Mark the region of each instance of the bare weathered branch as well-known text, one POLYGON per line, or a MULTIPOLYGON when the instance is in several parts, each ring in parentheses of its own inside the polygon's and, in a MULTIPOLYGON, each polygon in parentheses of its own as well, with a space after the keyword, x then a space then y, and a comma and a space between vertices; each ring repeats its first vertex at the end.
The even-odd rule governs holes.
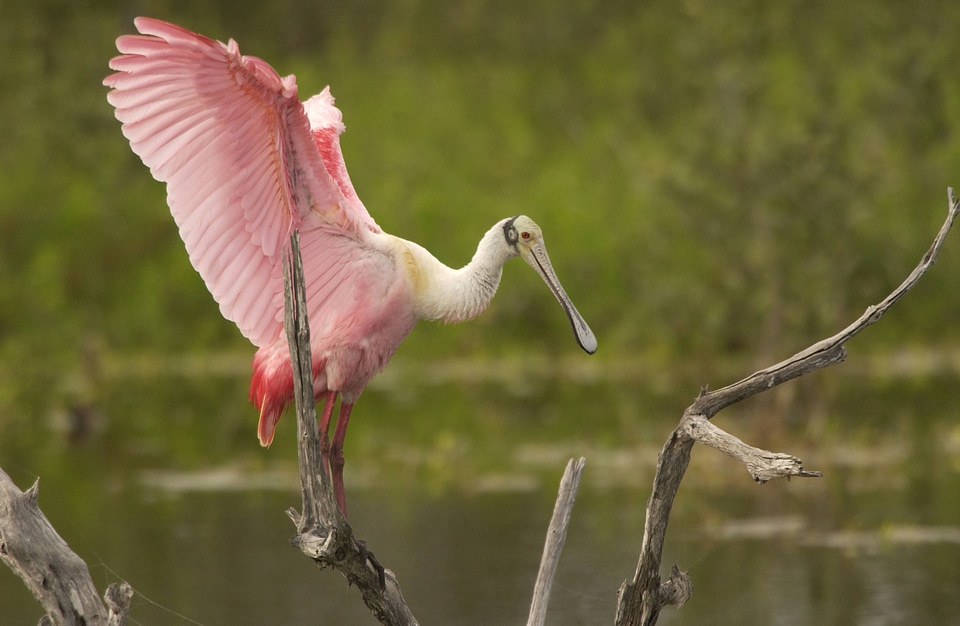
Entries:
POLYGON ((536 583, 527 624, 529 626, 542 626, 545 622, 551 589, 565 541, 568 526, 578 487, 585 463, 585 458, 577 460, 570 459, 562 477, 554 510, 547 534, 545 545, 536 583))
POLYGON ((0 468, 0 557, 25 583, 47 614, 41 621, 62 626, 82 625, 91 626, 107 624, 121 626, 125 623, 133 591, 126 583, 111 586, 107 596, 110 614, 99 598, 86 564, 57 533, 38 506, 38 480, 25 492, 21 492, 6 473, 0 468))
POLYGON ((783 476, 815 476, 819 473, 804 470, 800 460, 788 455, 773 453, 750 446, 709 423, 710 419, 724 408, 790 380, 845 360, 845 343, 884 315, 886 311, 912 288, 933 264, 960 210, 960 206, 951 187, 948 191, 948 215, 930 247, 916 267, 900 285, 877 305, 868 307, 862 316, 840 332, 810 346, 786 360, 755 373, 740 381, 712 392, 703 391, 691 406, 687 408, 678 426, 671 434, 662 448, 647 509, 641 552, 633 580, 624 582, 619 591, 616 625, 655 625, 662 607, 671 604, 680 604, 688 598, 692 589, 688 577, 675 566, 667 582, 661 583, 659 573, 666 530, 673 501, 687 467, 694 442, 699 440, 743 461, 757 482, 783 476))
POLYGON ((656 623, 661 609, 673 600, 686 599, 692 591, 692 586, 686 574, 675 568, 677 582, 661 584, 659 571, 669 516, 678 488, 688 466, 694 441, 690 438, 681 436, 677 429, 672 432, 660 453, 652 491, 647 506, 643 537, 638 565, 632 581, 624 581, 619 591, 615 623, 619 626, 625 625, 634 626, 639 625, 650 626, 656 623), (673 588, 687 588, 687 594, 680 596, 673 592, 673 588), (685 582, 680 579, 687 577, 685 582))
POLYGON ((846 356, 844 345, 847 341, 881 319, 884 314, 911 289, 934 264, 941 248, 960 210, 960 202, 955 198, 953 188, 948 188, 948 215, 928 250, 922 257, 920 262, 900 285, 878 304, 869 306, 859 318, 838 333, 814 344, 782 362, 757 372, 738 382, 715 391, 702 393, 688 412, 699 413, 710 419, 721 409, 777 385, 810 372, 843 361, 846 356))
POLYGON ((297 412, 298 450, 302 497, 302 511, 288 510, 288 514, 297 526, 298 534, 290 542, 322 567, 331 567, 341 572, 359 590, 366 605, 381 623, 393 625, 416 625, 416 620, 404 601, 395 575, 390 570, 373 568, 376 561, 363 542, 355 538, 351 528, 336 503, 327 469, 323 466, 313 390, 312 365, 303 272, 298 233, 294 232, 291 238, 290 256, 284 258, 285 296, 285 325, 294 371, 294 390, 297 412))
POLYGON ((284 325, 288 341, 293 372, 294 395, 297 414, 298 450, 302 500, 302 510, 298 525, 299 532, 315 527, 322 519, 334 527, 346 522, 336 503, 327 469, 323 464, 317 425, 316 406, 314 399, 310 339, 302 263, 299 250, 299 232, 294 232, 291 238, 291 246, 284 260, 285 308, 284 325))
POLYGON ((791 455, 772 452, 751 446, 714 425, 702 415, 691 415, 682 420, 679 430, 686 436, 698 442, 709 446, 742 462, 757 483, 764 483, 772 479, 795 476, 802 477, 822 477, 822 472, 805 470, 800 459, 791 455))

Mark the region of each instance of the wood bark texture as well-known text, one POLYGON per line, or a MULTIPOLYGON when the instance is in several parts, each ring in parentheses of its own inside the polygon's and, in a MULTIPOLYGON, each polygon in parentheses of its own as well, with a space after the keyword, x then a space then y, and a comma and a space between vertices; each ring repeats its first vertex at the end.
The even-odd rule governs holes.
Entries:
POLYGON ((394 626, 411 626, 419 624, 404 600, 396 577, 392 571, 382 568, 362 541, 355 538, 349 524, 337 505, 327 469, 323 466, 313 387, 309 332, 303 272, 298 233, 294 232, 291 238, 290 256, 285 259, 285 325, 293 363, 294 389, 297 412, 298 451, 302 498, 301 512, 290 509, 287 513, 297 526, 297 534, 290 542, 322 567, 331 567, 342 573, 360 592, 364 603, 382 624, 394 626))
POLYGON ((4 471, 0 468, 0 557, 14 573, 20 577, 46 612, 40 623, 67 626, 99 625, 120 626, 125 625, 133 590, 125 583, 110 585, 107 594, 108 609, 100 599, 86 564, 57 533, 40 509, 38 503, 38 480, 25 492, 21 491, 4 471))
POLYGON ((576 461, 572 459, 568 462, 560 484, 558 495, 553 514, 548 530, 540 567, 535 585, 527 626, 541 626, 545 623, 551 589, 565 541, 570 518, 581 476, 586 462, 583 457, 576 461))

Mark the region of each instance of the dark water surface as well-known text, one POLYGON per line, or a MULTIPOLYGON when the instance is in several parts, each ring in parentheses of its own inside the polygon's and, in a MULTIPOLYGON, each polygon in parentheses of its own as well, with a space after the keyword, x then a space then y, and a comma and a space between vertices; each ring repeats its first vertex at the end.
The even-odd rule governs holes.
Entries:
MULTIPOLYGON (((697 449, 673 512, 664 563, 690 571, 695 595, 682 609, 666 609, 660 624, 954 624, 960 617, 960 517, 956 506, 960 468, 957 458, 941 448, 919 465, 910 460, 909 445, 823 447, 802 452, 828 472, 826 479, 753 485, 742 468, 706 449, 697 449)), ((353 589, 335 572, 320 570, 287 543, 294 530, 283 510, 300 504, 292 464, 256 469, 228 466, 185 472, 168 469, 115 473, 92 454, 70 452, 65 461, 74 471, 41 477, 40 505, 67 541, 88 562, 98 587, 123 578, 137 589, 132 616, 138 624, 375 624, 353 589)), ((423 624, 523 624, 567 447, 540 443, 515 449, 503 472, 468 470, 477 474, 468 486, 444 487, 384 475, 367 483, 360 468, 348 477, 348 498, 354 530, 397 575, 407 602, 423 624)), ((617 587, 635 568, 655 449, 637 447, 591 450, 551 603, 550 624, 612 624, 617 587)), ((3 624, 34 624, 42 613, 21 583, 5 570, 0 570, 3 624)), ((33 481, 23 467, 6 467, 21 487, 33 481)))

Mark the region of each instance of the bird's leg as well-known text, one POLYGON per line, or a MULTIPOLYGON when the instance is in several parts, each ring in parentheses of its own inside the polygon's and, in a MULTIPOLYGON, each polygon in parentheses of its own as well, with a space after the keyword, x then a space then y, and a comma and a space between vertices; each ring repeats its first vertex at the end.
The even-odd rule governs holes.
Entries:
POLYGON ((331 418, 337 395, 337 391, 327 391, 324 395, 324 404, 320 418, 318 428, 321 445, 321 462, 324 471, 330 474, 329 456, 331 447, 328 432, 331 418))
POLYGON ((349 419, 353 404, 341 401, 340 409, 330 451, 330 463, 334 492, 339 506, 345 517, 347 516, 346 510, 343 477, 344 458, 343 453, 343 444, 349 419))
MULTIPOLYGON (((330 462, 334 492, 338 505, 345 518, 347 517, 343 476, 344 459, 343 454, 343 444, 350 415, 354 404, 341 401, 341 404, 330 452, 330 462)), ((355 543, 360 553, 362 560, 368 561, 377 573, 381 592, 385 590, 385 572, 384 568, 362 540, 354 538, 355 543)))

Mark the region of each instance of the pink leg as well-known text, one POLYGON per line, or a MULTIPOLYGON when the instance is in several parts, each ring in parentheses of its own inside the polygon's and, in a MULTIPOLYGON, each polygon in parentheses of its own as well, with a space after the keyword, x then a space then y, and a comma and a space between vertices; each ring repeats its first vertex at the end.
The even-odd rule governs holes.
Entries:
POLYGON ((319 422, 318 430, 321 442, 321 459, 322 469, 329 474, 329 455, 331 446, 328 432, 333 410, 336 403, 337 391, 326 391, 324 397, 324 404, 319 422))
POLYGON ((333 486, 338 505, 345 517, 347 516, 343 478, 344 459, 343 454, 343 444, 350 415, 353 405, 342 401, 330 451, 330 464, 333 481, 333 486))

